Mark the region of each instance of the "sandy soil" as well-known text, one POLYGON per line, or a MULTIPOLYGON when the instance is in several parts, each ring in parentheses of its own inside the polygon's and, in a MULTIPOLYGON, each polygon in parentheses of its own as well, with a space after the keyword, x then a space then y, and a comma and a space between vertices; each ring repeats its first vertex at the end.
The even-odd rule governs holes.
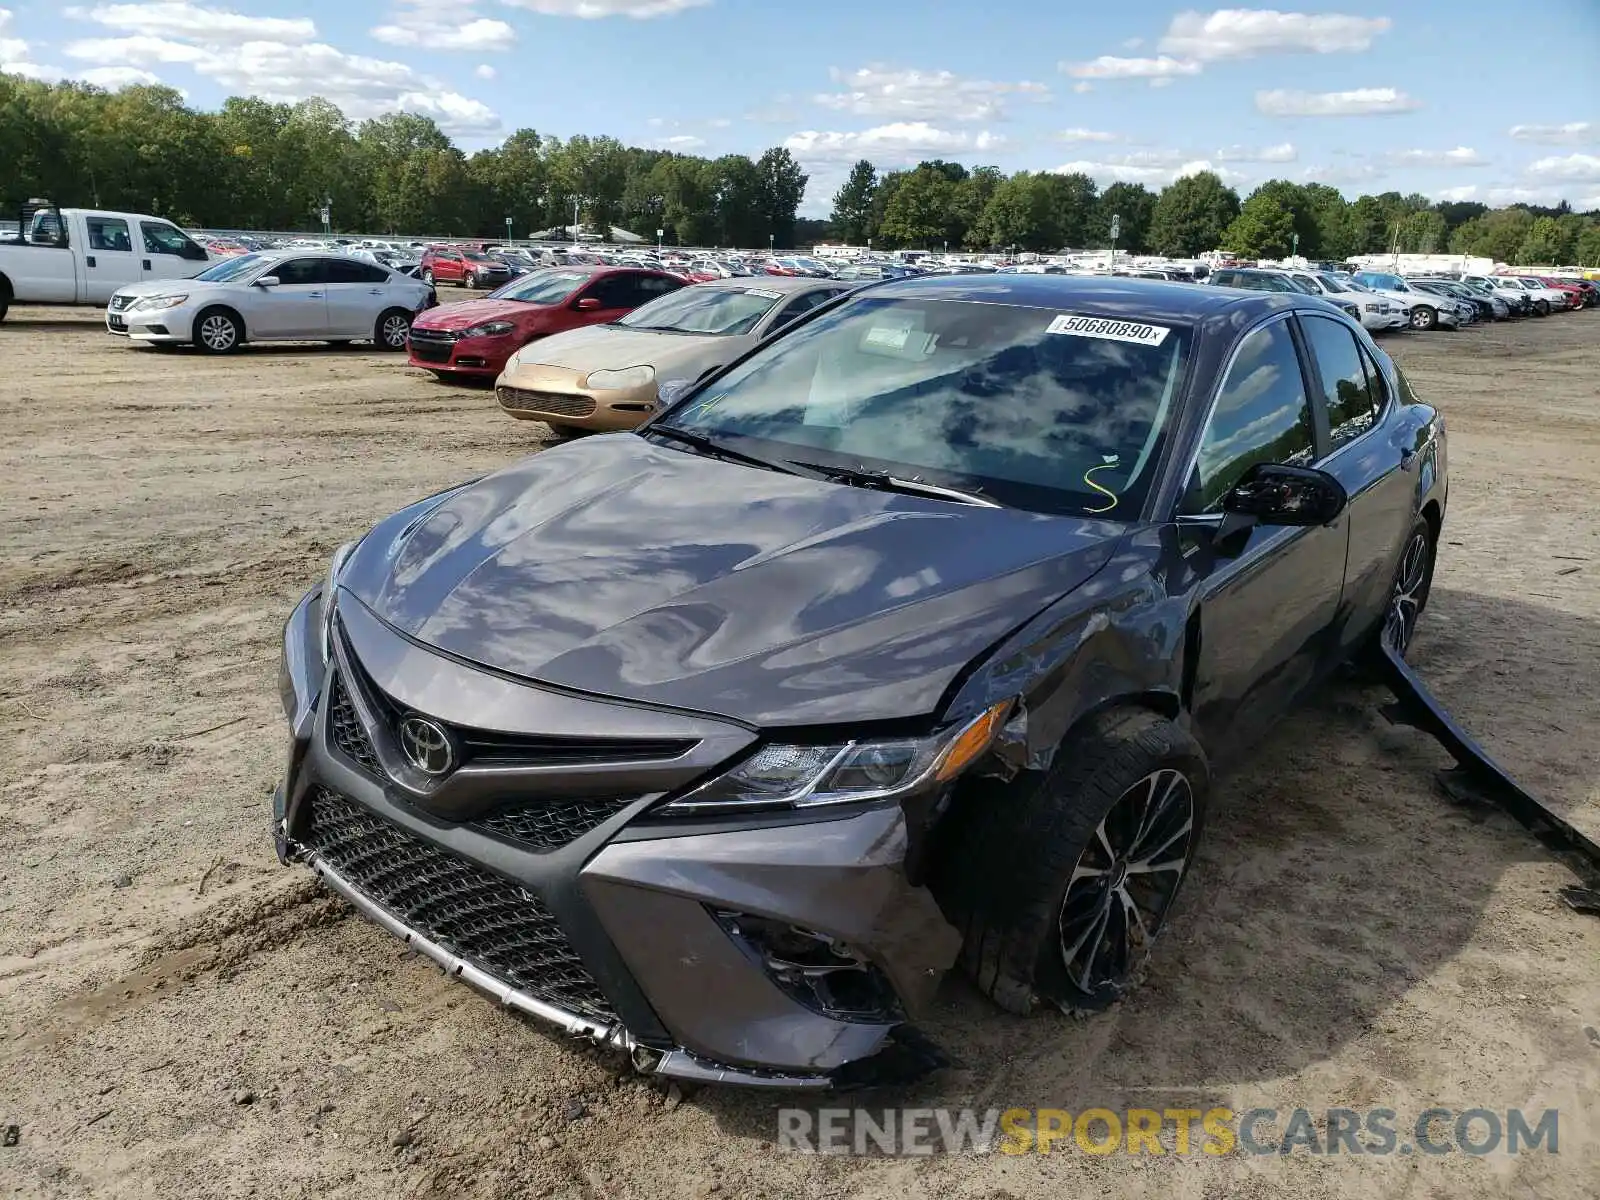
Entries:
MULTIPOLYGON (((946 1156, 917 1160, 824 1158, 777 1151, 776 1098, 733 1092, 670 1094, 508 1015, 416 959, 272 858, 266 821, 283 738, 274 682, 280 620, 335 546, 402 502, 540 448, 544 427, 505 420, 484 390, 443 386, 365 348, 264 347, 224 360, 135 351, 102 333, 97 315, 21 309, 0 334, 0 1125, 20 1125, 18 1145, 0 1149, 0 1190, 26 1196, 916 1197, 1443 1198, 1508 1195, 1587 1200, 1600 1192, 1600 922, 1565 910, 1554 893, 1573 878, 1509 821, 1450 807, 1431 781, 1443 753, 1378 715, 1383 691, 1341 682, 1283 725, 1250 771, 1224 781, 1185 902, 1141 992, 1103 1019, 1006 1018, 952 980, 928 1029, 960 1062, 902 1097, 911 1105, 1353 1107, 1560 1108, 1560 1153, 1481 1158, 946 1156)), ((1448 411, 1454 484, 1440 569, 1417 655, 1426 678, 1511 770, 1600 837, 1600 541, 1593 513, 1600 468, 1600 313, 1388 342, 1421 391, 1448 411)))

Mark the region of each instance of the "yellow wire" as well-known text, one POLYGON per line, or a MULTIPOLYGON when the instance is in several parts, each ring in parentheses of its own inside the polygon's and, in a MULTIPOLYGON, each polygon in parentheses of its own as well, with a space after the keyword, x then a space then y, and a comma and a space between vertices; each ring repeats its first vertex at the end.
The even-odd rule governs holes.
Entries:
POLYGON ((1110 511, 1116 507, 1119 502, 1119 496, 1114 492, 1093 480, 1092 477, 1095 472, 1116 467, 1121 464, 1113 462, 1101 464, 1091 468, 1084 473, 1083 480, 1086 485, 1108 498, 1110 502, 1102 507, 1086 510, 1091 514, 1097 514, 1110 511))

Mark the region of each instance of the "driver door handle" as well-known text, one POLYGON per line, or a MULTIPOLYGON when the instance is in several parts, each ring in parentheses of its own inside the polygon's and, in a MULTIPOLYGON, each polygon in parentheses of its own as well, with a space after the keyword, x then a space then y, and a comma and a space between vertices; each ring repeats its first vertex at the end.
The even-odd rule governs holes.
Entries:
POLYGON ((307 293, 307 298, 324 298, 325 293, 316 290, 315 292, 307 293))

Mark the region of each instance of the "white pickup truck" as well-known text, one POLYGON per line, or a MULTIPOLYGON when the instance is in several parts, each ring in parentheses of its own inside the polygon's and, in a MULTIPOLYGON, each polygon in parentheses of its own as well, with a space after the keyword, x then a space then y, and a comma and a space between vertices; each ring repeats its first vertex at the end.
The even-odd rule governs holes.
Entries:
POLYGON ((0 321, 11 304, 71 304, 104 306, 115 291, 131 283, 168 278, 190 278, 206 269, 214 260, 208 251, 169 221, 146 215, 95 210, 63 209, 42 201, 32 201, 23 208, 18 235, 0 242, 0 321))

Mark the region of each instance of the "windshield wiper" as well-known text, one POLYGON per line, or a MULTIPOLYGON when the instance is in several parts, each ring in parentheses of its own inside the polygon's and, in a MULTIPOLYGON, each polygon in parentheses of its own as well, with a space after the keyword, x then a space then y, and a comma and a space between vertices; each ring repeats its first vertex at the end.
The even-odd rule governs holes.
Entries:
POLYGON ((794 461, 791 465, 817 472, 833 481, 860 487, 944 499, 981 507, 1002 508, 999 503, 975 491, 962 490, 926 482, 920 479, 897 477, 887 472, 874 471, 863 467, 850 468, 794 461))
POLYGON ((730 448, 704 435, 669 425, 650 425, 640 430, 640 434, 653 434, 697 449, 710 456, 754 466, 790 475, 802 475, 806 473, 787 463, 769 460, 730 448))

